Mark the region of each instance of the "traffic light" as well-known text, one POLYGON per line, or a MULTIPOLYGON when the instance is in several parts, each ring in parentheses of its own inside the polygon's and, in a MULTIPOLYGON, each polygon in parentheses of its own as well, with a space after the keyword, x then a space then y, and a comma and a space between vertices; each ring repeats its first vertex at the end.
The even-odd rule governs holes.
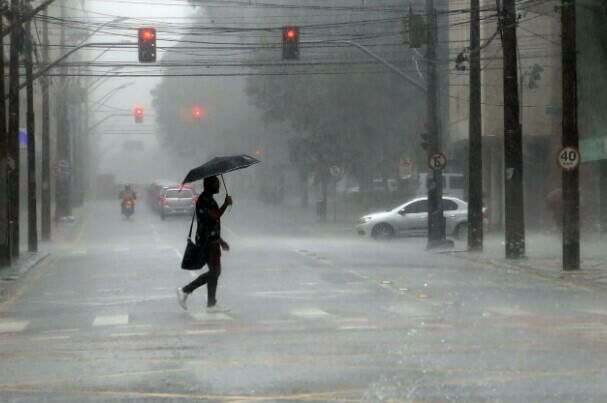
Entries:
POLYGON ((423 16, 416 14, 415 15, 410 8, 408 22, 409 48, 421 48, 425 44, 427 40, 426 35, 426 31, 425 22, 423 16))
POLYGON ((156 62, 156 32, 155 28, 139 28, 138 33, 138 48, 139 62, 146 63, 151 63, 156 62))
POLYGON ((421 143, 420 144, 423 149, 427 151, 429 150, 429 146, 430 142, 429 133, 425 132, 424 132, 420 134, 421 139, 421 143))
POLYGON ((288 26, 282 28, 282 60, 299 60, 299 28, 295 26, 288 26))
POLYGON ((135 107, 134 112, 135 123, 141 123, 143 122, 144 114, 144 108, 142 107, 135 107))
POLYGON ((197 121, 199 121, 201 120, 203 116, 203 112, 201 106, 197 104, 192 108, 192 118, 197 121))

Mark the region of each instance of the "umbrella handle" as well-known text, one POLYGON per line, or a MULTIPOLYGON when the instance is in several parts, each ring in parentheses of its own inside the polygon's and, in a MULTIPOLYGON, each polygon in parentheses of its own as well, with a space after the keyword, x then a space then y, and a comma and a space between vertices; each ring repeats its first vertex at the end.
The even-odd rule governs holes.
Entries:
MULTIPOLYGON (((228 193, 228 192, 225 180, 223 176, 223 174, 220 174, 224 187, 226 194, 227 197, 228 193)), ((231 209, 231 205, 227 208, 230 209, 231 209)))
POLYGON ((228 194, 228 192, 225 180, 223 176, 223 174, 220 174, 224 187, 226 194, 227 196, 228 194))

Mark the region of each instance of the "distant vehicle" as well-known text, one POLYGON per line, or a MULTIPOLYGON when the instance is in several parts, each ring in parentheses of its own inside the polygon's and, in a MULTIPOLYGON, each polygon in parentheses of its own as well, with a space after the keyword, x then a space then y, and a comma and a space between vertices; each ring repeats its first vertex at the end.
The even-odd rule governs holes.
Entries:
POLYGON ((123 213, 128 220, 132 214, 134 214, 135 206, 135 201, 132 199, 127 199, 124 204, 123 213))
MULTIPOLYGON (((371 190, 375 193, 392 193, 398 191, 398 181, 393 178, 388 178, 384 183, 384 180, 380 178, 377 178, 372 180, 372 186, 371 190)), ((360 193, 360 186, 353 186, 345 189, 345 193, 351 195, 360 193)))
MULTIPOLYGON (((409 201, 391 210, 366 215, 361 218, 357 226, 357 233, 362 236, 369 236, 375 239, 388 239, 401 236, 426 236, 428 223, 428 202, 427 197, 421 197, 409 201)), ((464 237, 467 232, 468 204, 462 200, 454 197, 443 197, 443 209, 446 220, 446 234, 459 239, 464 237)))
MULTIPOLYGON (((465 179, 463 174, 459 173, 443 173, 443 195, 455 197, 461 199, 465 199, 465 179)), ((428 191, 427 187, 428 173, 420 173, 418 186, 415 193, 416 196, 427 196, 428 191)))
POLYGON ((160 198, 160 216, 163 220, 168 216, 172 215, 189 214, 193 214, 195 207, 197 196, 191 187, 186 187, 182 188, 178 187, 172 187, 164 190, 160 198))
POLYGON ((147 203, 153 211, 159 214, 161 209, 161 202, 160 200, 163 194, 168 188, 173 187, 180 187, 175 181, 165 180, 156 180, 147 187, 146 192, 147 203))

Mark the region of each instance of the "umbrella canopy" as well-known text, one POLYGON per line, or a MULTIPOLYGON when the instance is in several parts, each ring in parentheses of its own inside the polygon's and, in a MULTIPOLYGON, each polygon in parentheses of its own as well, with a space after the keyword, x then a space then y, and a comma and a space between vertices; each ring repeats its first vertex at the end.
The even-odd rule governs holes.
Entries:
POLYGON ((225 173, 249 167, 250 166, 261 162, 255 158, 245 154, 240 154, 240 155, 217 157, 214 158, 200 166, 189 171, 184 180, 183 179, 183 184, 189 183, 212 176, 220 176, 225 173))

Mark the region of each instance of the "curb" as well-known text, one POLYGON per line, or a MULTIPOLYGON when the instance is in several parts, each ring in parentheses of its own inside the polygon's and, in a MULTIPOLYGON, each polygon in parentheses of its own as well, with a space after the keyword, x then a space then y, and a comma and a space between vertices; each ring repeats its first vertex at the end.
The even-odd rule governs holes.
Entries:
POLYGON ((607 283, 598 282, 583 278, 580 278, 580 275, 586 275, 590 272, 582 270, 576 272, 550 271, 539 269, 531 264, 525 263, 526 259, 510 262, 506 262, 500 259, 488 258, 473 256, 474 252, 455 251, 448 253, 455 257, 472 262, 485 269, 492 270, 504 270, 513 271, 519 273, 529 274, 547 280, 564 283, 564 282, 588 290, 597 291, 595 290, 607 291, 607 283))
POLYGON ((29 271, 41 263, 50 256, 50 252, 46 251, 41 251, 34 253, 29 253, 21 257, 10 266, 0 269, 0 296, 2 296, 14 285, 29 271))

